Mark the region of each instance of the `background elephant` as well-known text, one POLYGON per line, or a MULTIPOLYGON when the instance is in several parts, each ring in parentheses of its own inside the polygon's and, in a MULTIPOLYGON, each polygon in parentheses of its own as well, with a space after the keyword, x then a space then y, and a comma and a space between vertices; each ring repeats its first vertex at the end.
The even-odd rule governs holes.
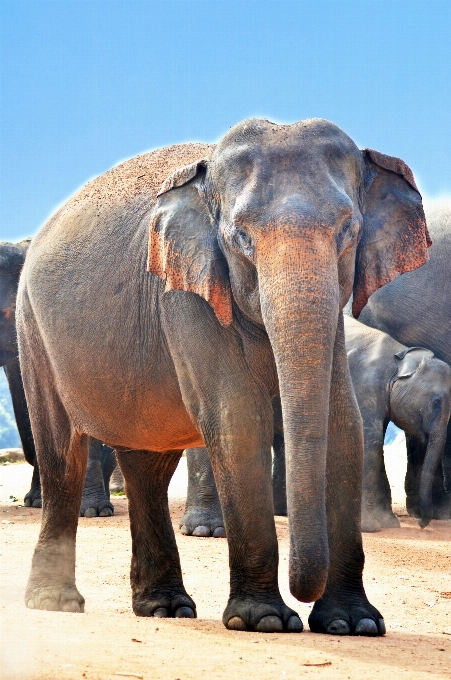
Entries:
POLYGON ((278 586, 278 553, 271 495, 272 398, 280 392, 286 452, 288 513, 290 529, 290 587, 295 598, 315 604, 308 620, 311 630, 326 633, 380 635, 386 630, 381 615, 367 600, 361 579, 364 559, 360 530, 362 425, 351 382, 345 351, 342 309, 354 289, 354 310, 357 314, 377 287, 426 261, 428 239, 422 204, 410 169, 400 160, 369 150, 361 152, 344 132, 328 121, 315 119, 280 126, 265 120, 244 121, 230 130, 215 147, 194 144, 169 147, 129 160, 89 183, 56 213, 33 240, 20 281, 18 303, 20 356, 45 496, 42 527, 25 596, 28 607, 82 612, 84 601, 75 586, 75 539, 89 434, 115 447, 127 487, 133 550, 131 573, 133 609, 138 616, 196 616, 195 604, 186 592, 168 509, 167 488, 183 449, 206 445, 210 454, 228 535, 230 570, 230 597, 222 619, 228 629, 299 632, 303 625, 295 612, 284 605, 278 586))
MULTIPOLYGON (((427 220, 433 243, 429 251, 430 259, 423 267, 393 281, 372 295, 358 319, 365 324, 382 330, 406 346, 420 346, 431 350, 435 356, 451 365, 451 199, 432 202, 426 206, 427 220)), ((407 434, 408 465, 406 479, 407 510, 412 516, 420 517, 420 499, 419 494, 422 463, 424 456, 424 442, 413 434, 407 434)), ((436 472, 433 485, 433 518, 438 519, 451 519, 451 426, 450 422, 443 458, 444 471, 441 463, 436 472), (447 480, 447 494, 442 480, 447 480)))
MULTIPOLYGON (((3 368, 8 381, 17 426, 25 458, 34 467, 31 486, 24 498, 25 506, 42 507, 40 478, 33 437, 23 384, 19 361, 15 317, 17 291, 20 275, 31 240, 27 239, 16 244, 5 242, 0 243, 0 364, 3 368)), ((81 515, 87 517, 113 515, 114 509, 109 500, 109 487, 108 483, 115 461, 115 456, 113 450, 92 439, 89 449, 89 457, 85 482, 80 508, 81 515)))
POLYGON ((421 482, 419 488, 420 508, 420 526, 425 527, 432 519, 432 484, 435 472, 441 461, 446 440, 451 406, 451 369, 449 365, 433 356, 432 351, 417 347, 405 347, 385 333, 366 326, 355 319, 344 316, 346 347, 351 375, 364 427, 364 466, 362 512, 362 531, 378 531, 383 527, 399 527, 399 521, 392 511, 390 486, 386 474, 383 456, 385 430, 390 420, 422 444, 421 482))

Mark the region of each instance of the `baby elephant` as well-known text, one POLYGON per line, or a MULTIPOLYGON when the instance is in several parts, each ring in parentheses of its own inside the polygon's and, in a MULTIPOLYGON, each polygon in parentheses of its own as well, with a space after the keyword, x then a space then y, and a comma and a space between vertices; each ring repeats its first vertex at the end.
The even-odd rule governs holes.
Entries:
POLYGON ((409 481, 406 477, 406 487, 409 513, 420 517, 419 526, 426 527, 432 519, 432 484, 435 472, 441 461, 445 443, 451 405, 451 369, 448 364, 434 357, 432 352, 423 348, 403 346, 385 333, 366 326, 352 318, 345 316, 346 349, 353 383, 364 426, 364 473, 362 507, 362 531, 375 532, 387 527, 399 527, 399 522, 391 509, 391 495, 383 458, 383 446, 385 431, 390 420, 422 444, 424 454, 417 488, 408 488, 409 481))

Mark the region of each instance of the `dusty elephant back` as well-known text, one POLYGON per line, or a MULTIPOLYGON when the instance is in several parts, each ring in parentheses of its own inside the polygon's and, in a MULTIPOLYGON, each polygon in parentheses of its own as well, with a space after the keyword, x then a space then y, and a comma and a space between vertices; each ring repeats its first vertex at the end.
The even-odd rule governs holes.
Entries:
POLYGON ((151 207, 155 203, 157 194, 164 180, 178 168, 182 167, 202 158, 208 159, 214 149, 214 145, 198 143, 190 143, 169 146, 136 156, 119 164, 85 184, 63 207, 63 211, 77 209, 80 203, 87 201, 111 207, 128 203, 144 193, 151 207))

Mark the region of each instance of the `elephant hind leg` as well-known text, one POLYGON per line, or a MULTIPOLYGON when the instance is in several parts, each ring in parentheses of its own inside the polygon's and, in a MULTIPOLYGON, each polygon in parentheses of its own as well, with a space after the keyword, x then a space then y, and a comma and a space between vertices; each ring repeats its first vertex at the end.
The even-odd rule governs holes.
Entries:
POLYGON ((209 537, 220 538, 226 535, 221 507, 208 452, 205 448, 186 449, 186 454, 188 473, 188 484, 186 505, 184 514, 180 522, 181 534, 190 535, 197 537, 209 537))
POLYGON ((33 557, 31 571, 26 590, 25 602, 28 608, 72 612, 82 612, 84 608, 84 599, 76 589, 75 580, 75 544, 79 512, 87 461, 88 437, 76 429, 70 420, 55 386, 52 369, 30 309, 27 315, 27 327, 20 337, 22 366, 25 391, 28 405, 41 481, 43 505, 41 529, 33 557))
POLYGON ((189 597, 184 588, 178 551, 169 513, 167 490, 172 476, 181 456, 181 451, 171 451, 164 453, 157 453, 149 451, 122 451, 117 448, 116 453, 125 480, 129 502, 130 525, 132 540, 131 580, 133 611, 138 616, 146 616, 188 618, 196 618, 196 607, 194 601, 189 597))

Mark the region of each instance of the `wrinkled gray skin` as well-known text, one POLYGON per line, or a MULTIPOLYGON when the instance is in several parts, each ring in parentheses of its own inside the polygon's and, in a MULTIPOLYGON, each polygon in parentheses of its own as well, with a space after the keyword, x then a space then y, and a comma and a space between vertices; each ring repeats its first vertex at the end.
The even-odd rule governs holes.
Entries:
MULTIPOLYGON (((184 514, 179 523, 182 534, 198 537, 209 537, 222 538, 226 535, 221 507, 208 452, 205 448, 186 449, 188 480, 187 496, 184 514)), ((287 516, 286 476, 285 450, 283 434, 283 425, 280 398, 276 396, 273 400, 274 418, 274 430, 272 468, 272 483, 274 515, 287 516)))
POLYGON ((272 400, 280 391, 286 450, 288 511, 290 531, 290 588, 295 598, 315 604, 308 620, 311 630, 324 633, 380 635, 385 631, 383 619, 366 597, 362 581, 364 559, 359 522, 361 501, 363 432, 347 364, 341 310, 354 288, 357 312, 373 290, 397 274, 422 264, 427 256, 425 225, 421 201, 408 168, 397 159, 358 149, 345 133, 328 121, 315 119, 284 126, 262 120, 244 121, 230 130, 215 148, 192 144, 167 148, 130 160, 91 182, 55 214, 32 242, 18 289, 18 326, 20 355, 44 491, 43 519, 26 593, 27 607, 82 612, 85 601, 75 586, 75 540, 89 434, 115 447, 127 487, 132 538, 131 580, 133 609, 138 616, 195 617, 197 608, 185 589, 167 503, 167 488, 183 449, 206 445, 210 453, 229 541, 230 597, 222 619, 227 628, 267 632, 300 631, 303 626, 297 614, 283 603, 278 586, 278 555, 271 490, 272 400), (151 238, 148 275, 146 269, 149 223, 151 238))
POLYGON ((373 532, 389 527, 399 527, 399 521, 392 511, 390 486, 386 474, 383 456, 383 446, 386 427, 390 421, 421 442, 425 450, 420 479, 420 527, 426 527, 432 519, 432 486, 434 475, 442 459, 450 415, 451 401, 451 366, 433 356, 432 351, 422 348, 408 348, 402 345, 385 333, 366 326, 355 319, 344 316, 346 347, 351 375, 364 426, 364 467, 362 509, 362 531, 373 532))
MULTIPOLYGON (((0 242, 0 364, 3 368, 8 381, 16 422, 25 458, 29 464, 34 466, 31 487, 25 496, 24 501, 25 506, 42 507, 41 488, 39 472, 34 443, 19 363, 15 317, 17 289, 20 275, 31 240, 27 239, 18 243, 0 242)), ((87 517, 113 515, 113 507, 109 500, 109 494, 107 480, 111 474, 110 469, 115 458, 113 451, 93 440, 90 444, 88 466, 80 509, 80 515, 87 517)))
MULTIPOLYGON (((443 199, 426 204, 426 216, 433 244, 429 251, 430 259, 424 266, 393 281, 372 295, 359 318, 361 322, 385 332, 406 346, 420 346, 431 350, 435 356, 451 365, 451 199, 443 199)), ((407 446, 408 464, 405 484, 407 509, 410 515, 421 517, 420 485, 425 451, 425 442, 413 434, 407 434, 407 446)), ((433 519, 451 519, 451 425, 450 421, 443 457, 443 465, 439 464, 433 483, 433 519)))

